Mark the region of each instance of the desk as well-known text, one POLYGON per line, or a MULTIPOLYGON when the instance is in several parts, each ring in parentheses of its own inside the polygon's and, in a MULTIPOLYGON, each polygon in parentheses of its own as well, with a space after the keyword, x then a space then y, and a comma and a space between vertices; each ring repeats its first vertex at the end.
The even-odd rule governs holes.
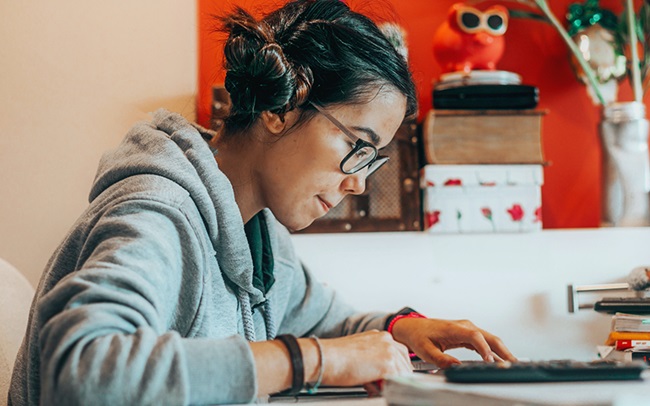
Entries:
POLYGON ((282 406, 298 403, 316 403, 335 406, 560 406, 645 406, 650 405, 650 374, 638 381, 606 381, 498 384, 463 384, 446 382, 443 375, 415 374, 409 376, 386 380, 383 397, 377 398, 360 397, 358 391, 351 391, 351 396, 346 397, 345 392, 350 388, 341 388, 341 396, 331 396, 331 393, 325 396, 311 395, 290 398, 270 399, 274 406, 282 406))
POLYGON ((649 405, 650 380, 646 379, 637 381, 607 381, 573 382, 499 384, 461 384, 445 382, 443 376, 415 374, 410 377, 398 378, 388 381, 384 391, 385 399, 388 405, 412 406, 446 406, 469 405, 492 406, 637 406, 649 405))
POLYGON ((307 400, 302 399, 299 401, 290 402, 292 401, 272 402, 273 406, 278 406, 295 405, 295 403, 302 402, 318 403, 321 405, 350 406, 387 406, 386 400, 380 397, 374 398, 352 398, 326 399, 315 397, 314 398, 307 400))
POLYGON ((650 388, 650 381, 600 382, 577 382, 518 384, 487 384, 473 385, 447 383, 439 377, 432 379, 427 389, 422 390, 420 395, 414 394, 406 399, 390 393, 391 387, 389 382, 386 397, 378 398, 302 398, 292 401, 287 399, 280 402, 274 401, 272 406, 283 406, 306 402, 337 406, 505 406, 647 406, 650 402, 648 395, 650 388))

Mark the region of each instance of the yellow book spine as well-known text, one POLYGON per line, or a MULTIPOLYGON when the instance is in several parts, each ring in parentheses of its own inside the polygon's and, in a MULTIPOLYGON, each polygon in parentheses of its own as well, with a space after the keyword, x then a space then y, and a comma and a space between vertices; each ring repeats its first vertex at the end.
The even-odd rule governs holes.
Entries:
POLYGON ((607 339, 605 345, 611 346, 616 344, 616 340, 650 340, 650 332, 635 332, 615 331, 611 331, 607 339))

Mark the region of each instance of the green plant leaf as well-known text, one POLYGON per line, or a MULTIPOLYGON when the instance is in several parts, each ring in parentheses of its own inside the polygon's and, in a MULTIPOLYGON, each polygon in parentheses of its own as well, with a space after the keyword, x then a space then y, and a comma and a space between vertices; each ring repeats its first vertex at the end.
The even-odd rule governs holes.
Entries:
POLYGON ((643 57, 641 61, 641 66, 642 78, 645 84, 644 92, 645 94, 648 89, 650 82, 645 82, 650 72, 650 3, 644 0, 639 12, 639 29, 641 32, 639 39, 643 45, 643 57))
POLYGON ((514 10, 509 10, 510 17, 513 18, 531 19, 541 21, 547 23, 549 23, 549 21, 544 15, 537 13, 524 10, 516 10, 512 9, 514 10))

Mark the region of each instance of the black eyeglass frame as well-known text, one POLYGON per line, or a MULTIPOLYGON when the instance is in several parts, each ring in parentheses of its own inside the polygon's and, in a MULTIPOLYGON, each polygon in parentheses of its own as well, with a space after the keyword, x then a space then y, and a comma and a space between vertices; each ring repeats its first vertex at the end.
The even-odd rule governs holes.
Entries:
POLYGON ((375 172, 389 160, 389 156, 382 156, 374 145, 364 140, 357 136, 343 124, 335 118, 322 107, 315 103, 309 102, 318 112, 324 116, 344 134, 356 143, 352 150, 342 160, 339 166, 342 172, 346 174, 354 174, 368 167, 368 171, 366 174, 366 179, 375 172), (345 170, 345 163, 349 160, 359 151, 364 148, 370 148, 373 152, 374 156, 367 163, 352 170, 345 170))

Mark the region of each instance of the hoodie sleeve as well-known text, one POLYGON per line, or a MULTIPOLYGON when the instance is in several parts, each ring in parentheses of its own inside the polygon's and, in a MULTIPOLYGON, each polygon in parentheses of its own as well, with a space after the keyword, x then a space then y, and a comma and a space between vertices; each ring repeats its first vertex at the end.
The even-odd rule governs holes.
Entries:
POLYGON ((314 335, 324 338, 338 337, 370 330, 383 330, 387 320, 390 314, 379 312, 362 313, 355 309, 342 299, 340 295, 332 289, 317 281, 304 265, 299 264, 299 271, 294 280, 293 306, 290 311, 296 315, 287 319, 295 321, 300 319, 299 313, 304 313, 304 328, 308 328, 300 336, 314 335))
POLYGON ((131 200, 116 205, 103 215, 90 232, 83 247, 93 247, 83 254, 78 270, 61 279, 38 303, 37 313, 41 353, 41 400, 49 404, 194 404, 251 402, 257 393, 253 355, 248 344, 240 335, 224 339, 184 338, 177 331, 184 333, 191 327, 193 320, 179 320, 178 313, 181 308, 196 307, 200 304, 204 253, 187 217, 176 207, 150 200, 135 201, 131 200))
POLYGON ((274 219, 274 228, 276 240, 274 255, 276 251, 283 266, 291 269, 291 283, 286 310, 279 328, 279 333, 291 333, 300 336, 304 336, 313 334, 323 338, 338 337, 375 329, 383 330, 387 319, 391 314, 377 312, 369 313, 361 313, 348 304, 332 289, 319 282, 299 260, 295 253, 288 231, 274 219))

